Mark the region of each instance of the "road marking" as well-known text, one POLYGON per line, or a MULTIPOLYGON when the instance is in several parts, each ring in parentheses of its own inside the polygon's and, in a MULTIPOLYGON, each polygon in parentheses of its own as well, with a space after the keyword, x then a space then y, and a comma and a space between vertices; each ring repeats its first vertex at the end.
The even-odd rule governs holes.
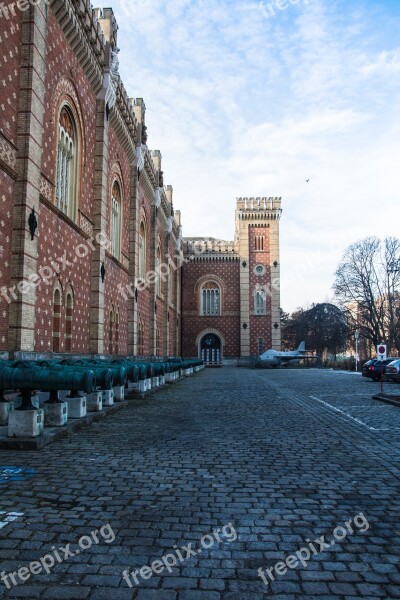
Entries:
POLYGON ((359 419, 332 405, 314 396, 310 396, 310 398, 319 402, 328 407, 341 414, 360 425, 365 426, 368 430, 377 432, 388 431, 392 431, 400 429, 399 427, 389 428, 384 429, 382 428, 378 429, 368 425, 364 422, 359 419))
POLYGON ((9 523, 17 519, 18 517, 23 516, 24 513, 16 512, 14 512, 0 511, 0 519, 4 519, 5 520, 0 520, 0 529, 4 527, 9 523))

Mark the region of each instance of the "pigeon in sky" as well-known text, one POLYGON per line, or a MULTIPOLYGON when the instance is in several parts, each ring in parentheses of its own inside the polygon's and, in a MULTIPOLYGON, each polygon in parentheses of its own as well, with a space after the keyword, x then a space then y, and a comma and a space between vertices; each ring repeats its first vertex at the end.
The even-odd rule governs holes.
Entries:
POLYGON ((311 179, 307 179, 304 181, 308 183, 310 180, 311 179))

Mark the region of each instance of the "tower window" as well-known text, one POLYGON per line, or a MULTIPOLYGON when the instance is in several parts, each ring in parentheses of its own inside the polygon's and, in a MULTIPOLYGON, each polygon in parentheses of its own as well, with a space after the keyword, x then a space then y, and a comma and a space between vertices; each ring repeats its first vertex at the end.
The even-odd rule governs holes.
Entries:
POLYGON ((265 315, 266 313, 266 294, 264 290, 259 290, 255 292, 254 300, 255 304, 255 314, 258 315, 265 315))

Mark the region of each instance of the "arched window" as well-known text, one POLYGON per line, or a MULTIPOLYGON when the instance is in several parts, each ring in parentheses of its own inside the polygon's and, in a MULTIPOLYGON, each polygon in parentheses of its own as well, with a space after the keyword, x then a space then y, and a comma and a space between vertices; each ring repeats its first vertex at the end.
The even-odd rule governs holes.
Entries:
POLYGON ((143 222, 141 222, 139 232, 139 276, 141 279, 145 279, 146 273, 146 233, 145 226, 143 222))
POLYGON ((158 326, 156 329, 156 356, 160 356, 160 330, 158 326))
POLYGON ((109 324, 109 354, 113 355, 114 329, 114 311, 112 310, 110 311, 109 324))
POLYGON ((66 335, 65 344, 65 352, 72 352, 72 334, 73 312, 73 298, 71 293, 69 292, 66 298, 66 314, 65 337, 66 335))
POLYGON ((60 330, 61 308, 61 294, 59 289, 54 290, 53 303, 53 352, 60 352, 60 330))
POLYGON ((161 296, 161 276, 160 272, 161 262, 161 252, 159 247, 157 250, 156 256, 156 260, 155 271, 157 276, 156 281, 156 292, 157 296, 161 296))
POLYGON ((61 109, 59 118, 58 129, 57 161, 56 166, 56 185, 55 192, 56 206, 71 219, 75 220, 76 216, 77 197, 78 161, 78 139, 76 126, 70 109, 64 105, 61 109))
POLYGON ((264 348, 264 341, 262 337, 259 337, 258 340, 258 353, 260 356, 263 352, 264 348))
POLYGON ((117 181, 115 181, 112 188, 111 209, 110 238, 110 246, 111 254, 118 260, 120 260, 121 246, 121 194, 120 187, 117 181))
POLYGON ((137 350, 139 356, 144 354, 144 325, 141 319, 140 319, 138 323, 138 346, 137 350))
POLYGON ((221 313, 221 298, 220 289, 218 285, 214 282, 208 282, 202 286, 201 291, 201 315, 206 316, 219 316, 221 313))
POLYGON ((266 294, 264 290, 257 290, 255 293, 254 298, 255 315, 265 315, 266 313, 266 294))
POLYGON ((115 340, 114 348, 114 352, 115 354, 119 354, 119 310, 117 309, 115 313, 115 331, 114 342, 115 340))

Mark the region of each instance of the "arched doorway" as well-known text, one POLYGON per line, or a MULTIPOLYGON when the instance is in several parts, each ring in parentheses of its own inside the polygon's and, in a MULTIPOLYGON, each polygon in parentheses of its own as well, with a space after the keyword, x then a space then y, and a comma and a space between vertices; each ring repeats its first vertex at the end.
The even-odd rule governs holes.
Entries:
POLYGON ((203 361, 206 365, 220 365, 222 358, 222 347, 221 340, 219 336, 213 333, 208 333, 201 338, 200 345, 200 356, 203 361))

